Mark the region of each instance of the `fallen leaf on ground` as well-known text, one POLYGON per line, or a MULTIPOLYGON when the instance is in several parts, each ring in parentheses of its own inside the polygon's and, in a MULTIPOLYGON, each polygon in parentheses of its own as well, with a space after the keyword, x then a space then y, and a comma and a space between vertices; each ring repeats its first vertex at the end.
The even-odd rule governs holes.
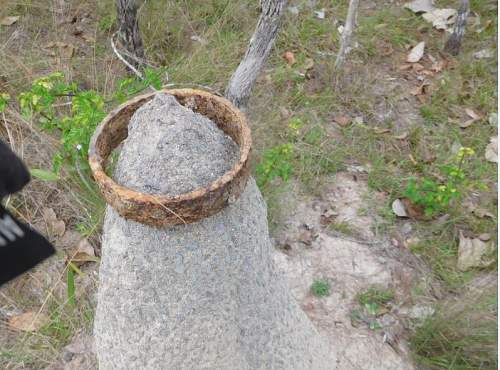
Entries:
POLYGON ((308 246, 312 245, 313 237, 313 232, 310 230, 303 230, 300 234, 298 238, 298 241, 308 246))
POLYGON ((320 9, 322 10, 316 11, 314 12, 316 17, 316 18, 320 19, 324 19, 325 17, 325 9, 320 9))
POLYGON ((305 61, 304 68, 307 70, 312 69, 314 66, 314 60, 310 58, 307 58, 305 61))
POLYGON ((45 208, 42 212, 43 217, 45 221, 49 232, 52 237, 61 237, 64 235, 65 231, 65 225, 64 221, 60 220, 58 220, 56 215, 53 209, 51 208, 45 208))
POLYGON ((330 209, 321 214, 320 219, 320 221, 321 225, 325 226, 331 223, 338 214, 334 211, 330 209))
POLYGON ((441 61, 437 61, 432 64, 431 70, 437 73, 440 72, 445 69, 448 63, 446 60, 439 60, 441 61))
POLYGON ((483 49, 473 54, 473 57, 477 59, 484 59, 491 58, 495 55, 494 54, 493 50, 489 49, 483 49))
POLYGON ((403 198, 402 201, 405 209, 408 216, 409 217, 416 220, 425 220, 426 218, 424 210, 424 207, 417 205, 413 203, 407 198, 403 198))
POLYGON ((48 322, 48 317, 44 314, 33 311, 29 311, 22 314, 11 317, 8 322, 9 327, 14 330, 30 332, 39 330, 40 328, 48 322))
POLYGON ((486 146, 485 153, 485 159, 491 162, 498 163, 498 136, 495 136, 490 138, 490 143, 486 146))
POLYGON ((432 0, 415 0, 413 1, 405 4, 404 7, 410 10, 415 13, 425 13, 433 11, 435 8, 432 0))
POLYGON ((392 204, 392 209, 394 213, 395 214, 399 217, 408 217, 405 207, 403 203, 400 199, 395 199, 392 204))
POLYGON ((443 8, 445 9, 435 9, 430 12, 424 13, 423 16, 424 19, 429 22, 432 23, 433 27, 439 30, 446 30, 450 26, 454 25, 457 15, 457 10, 453 9, 449 9, 443 8))
POLYGON ((354 124, 363 124, 364 122, 364 120, 362 116, 358 116, 354 118, 353 121, 354 124))
POLYGON ((334 122, 343 127, 345 127, 349 125, 352 121, 351 117, 344 115, 334 116, 334 122))
MULTIPOLYGON (((66 43, 58 41, 54 42, 50 42, 44 46, 46 49, 50 49, 57 48, 59 53, 61 57, 65 59, 69 59, 73 56, 75 49, 75 47, 71 44, 66 43)), ((53 52, 51 55, 53 56, 53 52)))
POLYGON ((290 51, 286 51, 288 52, 285 52, 284 57, 287 62, 289 65, 293 65, 295 62, 295 57, 293 52, 290 51))
POLYGON ((416 73, 423 71, 425 67, 419 63, 416 63, 412 65, 412 67, 413 71, 418 72, 416 73))
POLYGON ((491 234, 487 233, 483 233, 478 236, 478 240, 479 239, 483 241, 487 241, 491 239, 491 234))
POLYGON ((399 135, 395 135, 394 138, 399 140, 403 140, 407 138, 408 136, 408 132, 405 132, 399 135))
POLYGON ((7 16, 0 20, 0 25, 5 26, 10 26, 14 24, 18 21, 20 17, 18 16, 7 16))
POLYGON ((425 46, 425 42, 422 41, 414 47, 412 49, 408 55, 407 59, 406 61, 410 63, 415 63, 417 62, 423 57, 424 53, 425 46))
POLYGON ((496 127, 498 124, 498 113, 494 112, 496 113, 490 113, 488 117, 488 123, 493 126, 496 127))
POLYGON ((410 90, 410 94, 415 96, 420 95, 425 95, 427 91, 426 92, 426 87, 430 85, 429 84, 428 82, 424 82, 419 86, 415 87, 410 90))
POLYGON ((195 35, 194 35, 190 37, 191 40, 199 43, 202 45, 206 45, 208 42, 204 39, 199 36, 195 35))
POLYGON ((288 6, 288 8, 287 8, 290 13, 294 15, 298 15, 299 14, 299 10, 297 6, 288 6))
POLYGON ((76 250, 68 262, 72 262, 78 267, 82 265, 86 262, 93 262, 97 261, 97 260, 93 246, 89 242, 85 237, 78 244, 76 250))
POLYGON ((481 117, 473 110, 469 108, 465 108, 465 111, 467 115, 471 118, 475 120, 479 120, 481 117))
POLYGON ((492 263, 492 260, 485 260, 484 258, 492 251, 491 244, 483 241, 478 238, 469 238, 463 235, 463 231, 460 231, 459 241, 458 254, 457 268, 462 271, 465 271, 473 267, 483 267, 487 266, 492 263))
POLYGON ((488 217, 493 219, 495 217, 492 213, 487 210, 483 208, 475 207, 473 205, 472 209, 472 213, 476 216, 480 218, 483 218, 488 217))
POLYGON ((381 134, 388 133, 390 132, 390 129, 386 128, 382 128, 376 127, 372 130, 377 134, 381 134))

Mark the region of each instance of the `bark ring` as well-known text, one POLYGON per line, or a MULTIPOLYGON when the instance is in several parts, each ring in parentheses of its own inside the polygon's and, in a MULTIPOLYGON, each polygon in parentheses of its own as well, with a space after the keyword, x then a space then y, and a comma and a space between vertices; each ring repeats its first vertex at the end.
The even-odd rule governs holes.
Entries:
POLYGON ((152 226, 178 225, 192 223, 215 214, 227 206, 229 202, 236 200, 244 189, 249 175, 248 161, 251 148, 251 133, 245 116, 226 99, 201 90, 189 89, 166 89, 160 91, 135 97, 120 106, 107 115, 97 128, 91 140, 89 150, 89 162, 92 173, 106 201, 124 218, 152 226), (159 92, 173 95, 180 103, 209 118, 239 145, 239 157, 231 169, 222 176, 205 187, 197 189, 191 192, 174 196, 155 195, 138 192, 118 184, 106 174, 105 170, 108 157, 111 153, 128 135, 128 123, 136 110, 155 96, 159 92))

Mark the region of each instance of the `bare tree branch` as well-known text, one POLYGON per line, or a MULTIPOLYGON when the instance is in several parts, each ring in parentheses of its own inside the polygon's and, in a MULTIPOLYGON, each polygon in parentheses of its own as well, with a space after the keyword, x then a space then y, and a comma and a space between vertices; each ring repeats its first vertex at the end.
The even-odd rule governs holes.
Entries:
POLYGON ((119 35, 119 40, 128 53, 138 58, 134 58, 125 56, 128 62, 137 67, 141 64, 137 61, 143 59, 144 59, 144 50, 143 43, 139 28, 137 14, 137 5, 136 0, 116 0, 117 15, 119 26, 118 37, 119 35))
POLYGON ((266 61, 276 38, 279 28, 282 15, 284 11, 287 0, 261 0, 261 4, 262 12, 255 31, 251 39, 245 55, 231 78, 226 90, 226 97, 234 104, 238 107, 244 109, 248 102, 251 92, 261 68, 266 61))
POLYGON ((350 49, 352 36, 355 26, 357 10, 359 4, 359 0, 350 0, 348 10, 348 12, 343 32, 342 33, 341 44, 339 52, 336 59, 335 65, 336 69, 341 67, 350 49))
POLYGON ((460 50, 461 44, 462 39, 464 34, 470 7, 469 6, 469 0, 462 0, 461 6, 458 11, 457 19, 454 26, 453 32, 448 39, 445 45, 444 50, 449 53, 453 55, 458 55, 460 50))

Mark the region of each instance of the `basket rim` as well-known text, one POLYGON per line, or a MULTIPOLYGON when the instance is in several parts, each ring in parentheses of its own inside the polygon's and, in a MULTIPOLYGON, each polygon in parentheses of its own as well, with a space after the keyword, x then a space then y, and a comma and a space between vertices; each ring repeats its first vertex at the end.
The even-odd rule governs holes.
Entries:
MULTIPOLYGON (((245 115, 225 98, 199 89, 182 88, 180 89, 163 89, 150 93, 137 96, 120 105, 109 113, 97 127, 90 141, 88 159, 92 173, 98 185, 105 185, 123 202, 139 203, 143 205, 147 203, 166 206, 177 203, 196 200, 205 196, 210 193, 225 187, 232 181, 240 175, 244 175, 248 171, 243 171, 249 158, 252 143, 251 132, 245 115), (140 192, 119 184, 105 173, 104 166, 109 155, 103 157, 99 151, 98 143, 105 134, 105 128, 116 119, 119 114, 130 106, 142 102, 135 110, 147 102, 158 93, 164 93, 176 96, 191 96, 196 95, 206 97, 216 106, 223 106, 237 117, 232 123, 238 125, 241 133, 240 138, 241 144, 236 143, 239 148, 239 157, 232 167, 221 176, 204 187, 198 188, 190 192, 170 196, 161 194, 157 195, 140 192)), ((111 149, 110 154, 121 143, 124 139, 111 149)))

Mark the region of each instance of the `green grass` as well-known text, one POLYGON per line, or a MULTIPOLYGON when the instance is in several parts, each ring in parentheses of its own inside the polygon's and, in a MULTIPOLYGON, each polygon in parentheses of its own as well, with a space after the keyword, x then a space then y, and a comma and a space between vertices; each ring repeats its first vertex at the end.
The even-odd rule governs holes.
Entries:
POLYGON ((394 299, 394 294, 391 290, 378 287, 372 287, 367 290, 358 294, 356 297, 360 305, 364 306, 368 304, 372 304, 383 305, 389 302, 394 299))
POLYGON ((495 293, 480 297, 476 300, 470 300, 443 305, 440 311, 425 321, 416 331, 411 340, 411 348, 417 363, 429 369, 451 369, 466 370, 479 369, 483 370, 490 369, 497 369, 497 327, 496 323, 497 311, 497 298, 495 293))
POLYGON ((330 283, 328 281, 324 280, 315 280, 311 286, 310 290, 313 295, 317 297, 325 297, 330 295, 331 291, 330 283))

